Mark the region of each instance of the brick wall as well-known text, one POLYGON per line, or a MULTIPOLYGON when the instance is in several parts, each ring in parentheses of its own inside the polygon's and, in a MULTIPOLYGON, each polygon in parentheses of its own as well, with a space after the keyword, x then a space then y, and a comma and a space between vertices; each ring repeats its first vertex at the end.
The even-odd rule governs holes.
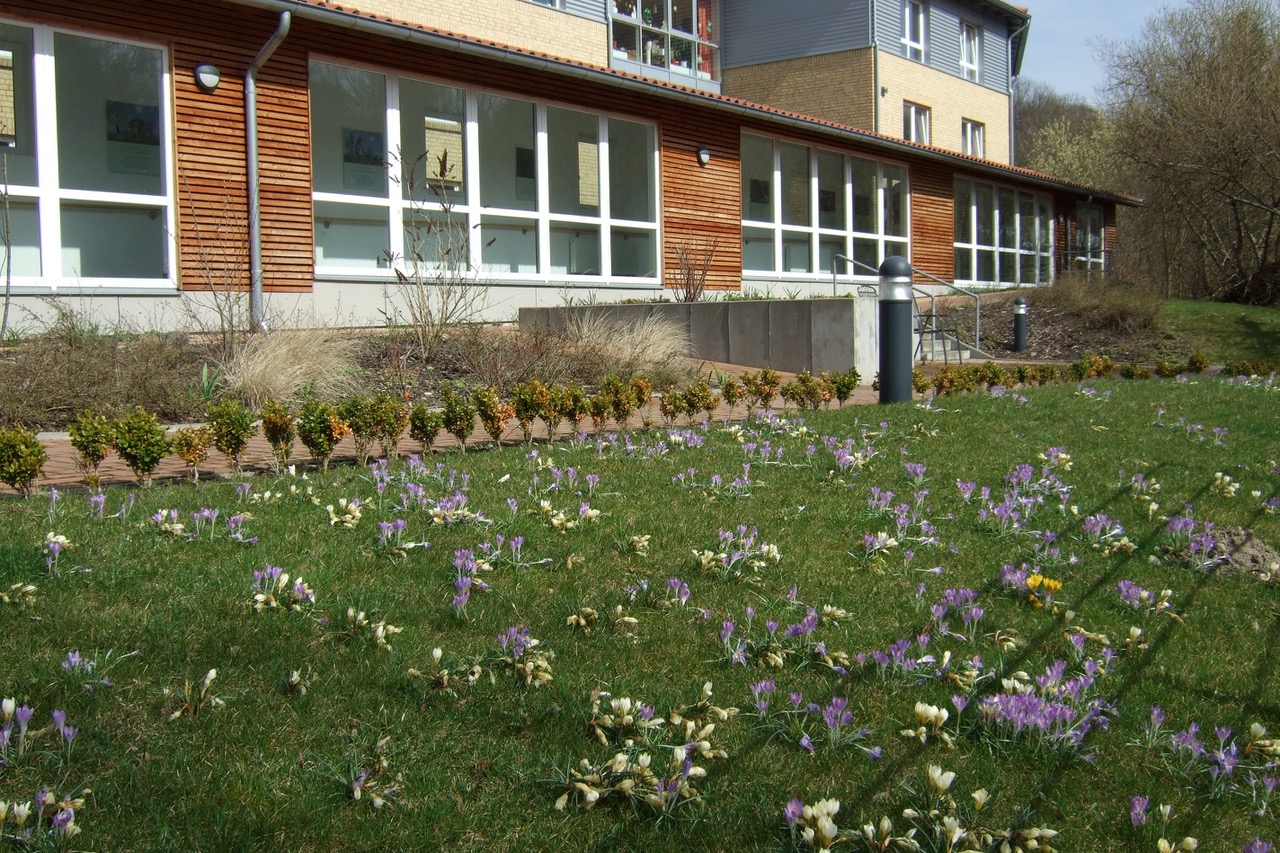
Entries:
POLYGON ((872 48, 852 50, 728 69, 724 71, 723 90, 725 94, 799 113, 828 119, 865 129, 873 129, 874 116, 872 48))
POLYGON ((523 0, 360 0, 352 5, 362 12, 422 25, 450 32, 607 67, 609 63, 607 25, 523 0))
POLYGON ((0 142, 12 139, 16 132, 15 87, 12 52, 7 51, 0 51, 0 142))
POLYGON ((908 101, 931 109, 931 145, 955 151, 961 151, 961 119, 968 119, 985 124, 985 159, 1003 163, 1009 163, 1009 101, 1008 96, 904 58, 882 52, 880 62, 880 86, 888 90, 881 100, 881 134, 902 137, 902 102, 908 101))

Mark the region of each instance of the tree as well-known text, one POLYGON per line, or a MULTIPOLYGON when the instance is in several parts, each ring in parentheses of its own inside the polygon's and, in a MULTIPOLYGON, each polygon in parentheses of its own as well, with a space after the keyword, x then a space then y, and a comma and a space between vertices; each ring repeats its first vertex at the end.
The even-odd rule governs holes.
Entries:
MULTIPOLYGON (((1075 96, 1061 94, 1045 83, 1032 79, 1019 79, 1014 91, 1015 115, 1016 164, 1062 177, 1081 178, 1060 174, 1040 167, 1045 158, 1042 150, 1046 133, 1054 130, 1056 136, 1071 138, 1078 134, 1091 134, 1102 120, 1102 114, 1095 106, 1075 96)), ((1053 146, 1059 147, 1060 142, 1056 139, 1053 146)))
POLYGON ((1280 304, 1280 16, 1274 4, 1263 0, 1191 0, 1186 7, 1162 11, 1148 20, 1143 35, 1132 41, 1108 46, 1104 58, 1110 77, 1107 111, 1113 125, 1116 155, 1137 181, 1134 187, 1149 205, 1135 223, 1143 267, 1163 276, 1167 293, 1251 304, 1280 304))

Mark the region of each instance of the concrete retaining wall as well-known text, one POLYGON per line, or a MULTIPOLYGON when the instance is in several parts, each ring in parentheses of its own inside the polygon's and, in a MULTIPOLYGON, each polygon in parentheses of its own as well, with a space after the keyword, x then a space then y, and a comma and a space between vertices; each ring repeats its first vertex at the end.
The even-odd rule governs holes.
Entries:
POLYGON ((738 300, 714 302, 576 306, 519 309, 519 323, 522 328, 548 328, 562 332, 576 313, 587 312, 633 323, 655 314, 683 327, 689 334, 694 358, 797 373, 806 369, 815 374, 822 371, 843 372, 856 367, 865 385, 870 383, 879 369, 878 304, 874 297, 798 300, 738 300))

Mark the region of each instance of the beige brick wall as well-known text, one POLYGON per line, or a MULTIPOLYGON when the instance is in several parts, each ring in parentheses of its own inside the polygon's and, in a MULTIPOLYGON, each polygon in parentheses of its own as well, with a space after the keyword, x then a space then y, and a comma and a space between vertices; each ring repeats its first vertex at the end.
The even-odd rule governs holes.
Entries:
POLYGON ((11 52, 0 50, 0 141, 12 140, 16 133, 15 90, 13 56, 11 52))
POLYGON ((959 152, 961 148, 961 119, 968 119, 985 124, 985 158, 1002 163, 1009 163, 1009 96, 906 59, 882 52, 880 64, 880 86, 888 92, 881 98, 881 133, 901 138, 903 101, 909 101, 931 109, 931 145, 959 152))
POLYGON ((349 5, 364 12, 431 27, 463 35, 602 66, 609 66, 607 25, 523 0, 355 0, 349 5))
POLYGON ((872 48, 866 48, 729 69, 723 72, 723 94, 807 115, 823 118, 871 130, 874 117, 872 48))

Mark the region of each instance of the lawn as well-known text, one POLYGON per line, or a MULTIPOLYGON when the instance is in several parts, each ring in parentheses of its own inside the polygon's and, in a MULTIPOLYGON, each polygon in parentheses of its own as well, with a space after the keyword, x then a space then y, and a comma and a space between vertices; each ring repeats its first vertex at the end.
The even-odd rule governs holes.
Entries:
POLYGON ((882 407, 753 416, 742 423, 672 428, 277 477, 39 496, 0 504, 0 696, 5 700, 0 801, 33 805, 21 829, 10 804, 0 843, 93 850, 691 850, 797 850, 832 839, 856 851, 910 831, 921 850, 997 849, 1002 836, 1061 850, 1151 850, 1195 836, 1206 850, 1240 850, 1257 838, 1274 842, 1280 696, 1280 565, 1280 384, 1195 377, 1188 381, 1096 382, 882 407))
POLYGON ((1163 329, 1167 337, 1183 341, 1185 345, 1202 351, 1215 363, 1250 361, 1280 361, 1280 307, 1248 306, 1187 300, 1171 300, 1164 303, 1161 315, 1163 329))

